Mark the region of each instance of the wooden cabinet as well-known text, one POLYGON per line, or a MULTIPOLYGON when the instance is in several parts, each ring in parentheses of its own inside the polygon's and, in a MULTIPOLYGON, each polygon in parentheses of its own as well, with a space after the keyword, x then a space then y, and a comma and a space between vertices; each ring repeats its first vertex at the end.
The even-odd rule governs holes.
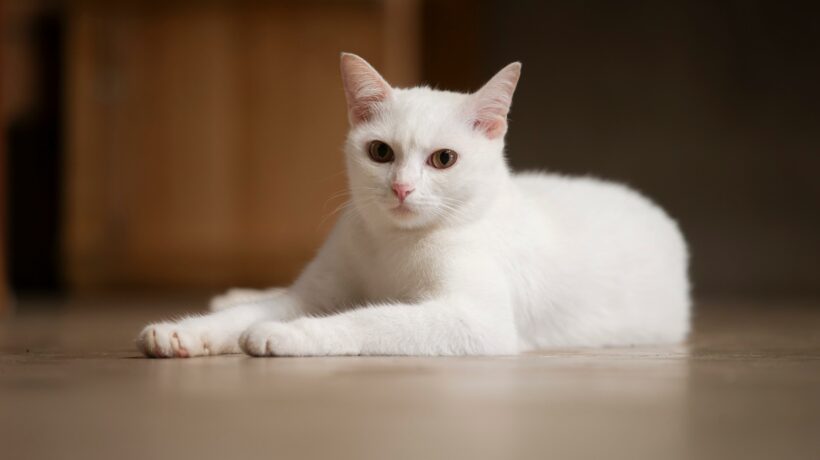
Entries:
POLYGON ((347 124, 338 68, 339 51, 353 51, 374 63, 390 81, 402 85, 418 83, 418 8, 415 2, 400 1, 214 2, 98 2, 72 2, 68 12, 67 67, 68 76, 65 226, 65 272, 70 287, 79 292, 119 288, 219 288, 230 285, 287 284, 310 259, 332 225, 333 217, 325 219, 344 198, 328 199, 346 187, 342 149, 347 124))

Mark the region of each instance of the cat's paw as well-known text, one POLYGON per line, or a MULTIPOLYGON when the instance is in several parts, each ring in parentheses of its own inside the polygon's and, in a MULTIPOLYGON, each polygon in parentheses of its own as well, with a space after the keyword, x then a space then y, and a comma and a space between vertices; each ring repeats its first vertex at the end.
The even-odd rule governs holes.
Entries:
POLYGON ((240 336, 239 345, 244 352, 252 356, 318 356, 341 355, 358 355, 361 351, 360 340, 349 323, 329 318, 304 318, 285 323, 275 321, 259 323, 250 327, 240 336))
POLYGON ((190 328, 184 327, 176 323, 165 322, 147 325, 137 337, 137 348, 148 357, 157 358, 185 358, 211 354, 208 345, 198 332, 190 328))
POLYGON ((291 323, 265 322, 250 327, 240 336, 239 345, 244 352, 252 356, 306 356, 315 354, 314 347, 306 332, 301 328, 291 323))

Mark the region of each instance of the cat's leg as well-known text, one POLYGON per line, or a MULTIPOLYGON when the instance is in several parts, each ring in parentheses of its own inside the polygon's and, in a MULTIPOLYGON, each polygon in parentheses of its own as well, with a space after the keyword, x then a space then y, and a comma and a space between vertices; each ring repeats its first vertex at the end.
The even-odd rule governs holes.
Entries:
POLYGON ((208 314, 190 316, 177 321, 155 323, 147 325, 138 336, 137 346, 146 356, 163 358, 182 357, 239 353, 238 339, 242 331, 255 322, 268 320, 285 321, 302 316, 304 310, 301 300, 286 290, 277 295, 208 314))
POLYGON ((210 311, 217 311, 249 303, 254 303, 268 301, 285 292, 285 288, 254 289, 240 288, 232 288, 222 294, 215 296, 210 300, 209 307, 210 311))
POLYGON ((383 355, 496 355, 518 353, 517 335, 510 308, 502 305, 484 308, 475 304, 481 300, 447 298, 415 304, 390 304, 361 308, 326 317, 307 317, 288 322, 267 321, 253 325, 240 336, 240 346, 246 353, 255 356, 383 355))

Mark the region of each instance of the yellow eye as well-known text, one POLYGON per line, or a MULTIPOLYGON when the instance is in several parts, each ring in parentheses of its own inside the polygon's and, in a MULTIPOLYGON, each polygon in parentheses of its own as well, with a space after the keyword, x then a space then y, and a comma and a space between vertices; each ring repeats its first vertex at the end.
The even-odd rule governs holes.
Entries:
POLYGON ((376 140, 371 142, 368 147, 368 151, 370 158, 374 161, 378 163, 385 163, 390 162, 394 160, 394 153, 391 147, 387 144, 381 141, 376 140))
POLYGON ((437 169, 445 169, 451 167, 457 160, 458 155, 455 151, 447 149, 443 149, 435 152, 429 157, 428 162, 430 165, 437 169))

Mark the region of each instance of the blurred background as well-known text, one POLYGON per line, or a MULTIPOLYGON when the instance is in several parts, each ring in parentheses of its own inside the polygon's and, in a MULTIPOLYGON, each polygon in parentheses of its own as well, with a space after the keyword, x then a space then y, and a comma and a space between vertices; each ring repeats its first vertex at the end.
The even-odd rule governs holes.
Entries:
POLYGON ((691 245, 694 290, 698 298, 807 298, 820 296, 820 26, 815 2, 669 0, 661 2, 446 0, 207 1, 203 0, 93 1, 0 0, 0 186, 0 306, 35 296, 57 297, 208 294, 236 285, 261 287, 289 283, 311 257, 333 223, 332 212, 345 198, 332 196, 346 187, 341 149, 347 125, 337 65, 340 50, 363 55, 395 86, 421 84, 461 91, 475 90, 501 66, 518 59, 525 65, 511 116, 508 151, 512 167, 594 175, 626 182, 654 198, 679 221, 691 245))

